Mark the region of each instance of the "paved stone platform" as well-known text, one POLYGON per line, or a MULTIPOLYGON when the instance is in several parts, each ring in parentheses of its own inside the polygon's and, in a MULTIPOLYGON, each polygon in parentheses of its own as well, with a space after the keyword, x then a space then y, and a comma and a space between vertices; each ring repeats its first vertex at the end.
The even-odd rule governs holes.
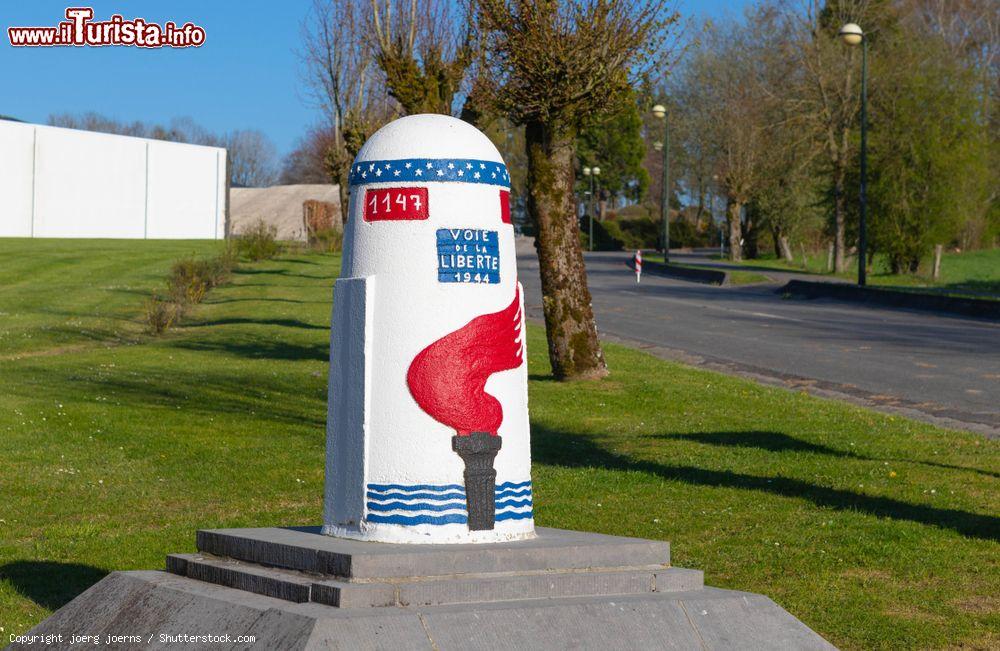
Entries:
POLYGON ((635 594, 702 589, 702 572, 669 566, 670 543, 542 528, 533 540, 485 544, 423 545, 362 542, 321 535, 319 527, 216 530, 198 531, 196 554, 173 554, 167 557, 167 571, 206 582, 298 603, 311 601, 341 608, 358 608, 491 602, 524 599, 635 594))
MULTIPOLYGON (((205 530, 197 534, 198 553, 169 555, 168 571, 113 572, 30 632, 36 634, 143 635, 143 643, 119 648, 169 648, 175 645, 159 635, 230 635, 229 643, 187 644, 184 648, 346 649, 832 649, 831 645, 772 601, 761 595, 703 587, 701 571, 671 567, 668 543, 541 528, 536 540, 497 544, 422 546, 359 542, 322 536, 316 528, 205 530), (238 636, 254 636, 252 644, 237 640, 238 636)), ((68 644, 35 645, 29 648, 69 648, 68 644)))
POLYGON ((196 537, 197 549, 201 552, 280 567, 347 578, 351 580, 400 577, 543 570, 559 570, 646 565, 670 565, 670 544, 666 542, 546 528, 536 528, 537 537, 530 540, 482 544, 421 545, 365 542, 321 535, 319 527, 290 527, 213 530, 200 530, 196 537))

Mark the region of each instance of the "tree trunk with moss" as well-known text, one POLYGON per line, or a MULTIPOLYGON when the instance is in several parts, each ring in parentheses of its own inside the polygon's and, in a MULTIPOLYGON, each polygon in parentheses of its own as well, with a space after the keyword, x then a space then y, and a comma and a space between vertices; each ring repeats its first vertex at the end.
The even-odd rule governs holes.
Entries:
POLYGON ((554 376, 559 379, 577 379, 603 377, 608 371, 598 338, 587 280, 572 194, 573 185, 574 135, 570 130, 559 130, 539 122, 528 122, 525 131, 528 160, 527 201, 528 210, 536 228, 536 246, 538 253, 549 356, 554 376))

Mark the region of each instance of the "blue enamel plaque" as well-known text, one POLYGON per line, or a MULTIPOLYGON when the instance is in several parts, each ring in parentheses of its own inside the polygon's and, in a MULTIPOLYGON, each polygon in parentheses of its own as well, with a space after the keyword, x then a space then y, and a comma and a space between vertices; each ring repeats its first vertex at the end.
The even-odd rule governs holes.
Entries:
POLYGON ((497 231, 461 228, 461 229, 437 229, 438 281, 448 283, 479 283, 496 284, 500 282, 499 271, 499 248, 497 231))

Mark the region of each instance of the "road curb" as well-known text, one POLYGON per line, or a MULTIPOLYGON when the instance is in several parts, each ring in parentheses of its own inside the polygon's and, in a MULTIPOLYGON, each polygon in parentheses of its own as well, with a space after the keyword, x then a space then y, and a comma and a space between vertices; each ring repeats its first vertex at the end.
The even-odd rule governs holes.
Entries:
POLYGON ((643 260, 644 269, 658 275, 706 284, 719 285, 719 286, 728 284, 728 272, 712 269, 698 269, 643 260))
MULTIPOLYGON (((733 377, 745 379, 761 385, 798 393, 803 392, 818 398, 846 403, 879 412, 907 418, 940 427, 975 433, 994 440, 1000 440, 1000 426, 974 419, 974 415, 945 408, 939 408, 926 402, 916 402, 869 392, 854 386, 819 380, 811 377, 801 376, 716 357, 712 357, 600 331, 601 342, 608 342, 632 348, 661 359, 733 377)), ((544 327, 544 320, 535 317, 532 322, 544 327)))
POLYGON ((781 294, 788 294, 809 298, 828 298, 886 306, 966 316, 1000 321, 1000 301, 968 298, 866 287, 843 283, 812 282, 801 280, 791 280, 776 291, 781 294))

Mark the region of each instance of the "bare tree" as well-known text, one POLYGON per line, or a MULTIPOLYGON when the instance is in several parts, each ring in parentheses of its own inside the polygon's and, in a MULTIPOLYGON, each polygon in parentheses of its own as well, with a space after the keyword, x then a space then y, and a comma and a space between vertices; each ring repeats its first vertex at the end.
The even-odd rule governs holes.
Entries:
POLYGON ((993 0, 902 0, 900 4, 903 21, 916 32, 941 36, 954 55, 965 61, 970 67, 980 71, 984 84, 984 97, 993 99, 997 92, 997 82, 1000 75, 1000 6, 993 0))
POLYGON ((878 0, 840 0, 836 2, 822 2, 818 0, 807 0, 803 8, 787 5, 783 27, 792 37, 792 46, 789 51, 804 74, 802 84, 796 89, 802 114, 808 117, 812 129, 822 146, 829 169, 829 184, 832 197, 832 218, 835 268, 839 273, 846 270, 846 232, 847 204, 846 186, 848 171, 856 154, 851 136, 857 121, 860 108, 858 48, 845 47, 836 36, 840 26, 848 22, 862 24, 868 39, 879 32, 873 5, 884 4, 878 0))
POLYGON ((65 113, 49 115, 48 124, 60 127, 161 140, 210 146, 224 146, 223 138, 205 128, 190 117, 185 116, 172 119, 167 125, 134 121, 129 123, 94 112, 88 112, 80 114, 65 113))
POLYGON ((151 127, 139 121, 128 123, 93 112, 88 112, 80 114, 74 114, 66 113, 49 115, 48 124, 53 126, 90 131, 138 137, 150 137, 151 127))
POLYGON ((329 151, 335 147, 334 129, 323 123, 309 128, 296 144, 295 149, 286 156, 283 162, 280 178, 280 184, 323 184, 330 183, 332 179, 327 164, 327 156, 329 151))
POLYGON ((983 210, 972 211, 965 220, 959 242, 961 248, 968 248, 982 242, 989 229, 985 213, 997 204, 1000 193, 1000 106, 996 98, 1000 90, 1000 5, 994 0, 901 0, 901 21, 919 39, 941 37, 952 55, 974 73, 979 81, 979 95, 982 107, 979 116, 988 146, 989 165, 992 170, 991 189, 983 210))
POLYGON ((347 214, 348 172, 354 158, 367 138, 396 114, 394 103, 386 96, 384 76, 375 64, 374 54, 365 35, 370 20, 368 3, 363 0, 314 0, 312 11, 302 25, 302 48, 300 55, 304 65, 304 77, 311 96, 323 113, 332 135, 323 159, 329 178, 339 184, 343 214, 347 214))
POLYGON ((526 188, 528 213, 535 224, 550 361, 556 377, 562 379, 606 376, 607 370, 593 315, 573 202, 575 139, 581 124, 590 117, 609 114, 631 95, 630 89, 640 75, 647 71, 676 16, 668 14, 664 2, 585 0, 577 1, 539 0, 480 0, 477 5, 479 34, 485 52, 476 88, 478 95, 500 114, 525 127, 528 169, 526 188))
POLYGON ((160 124, 149 124, 138 121, 127 123, 89 111, 81 115, 65 114, 51 115, 48 120, 49 124, 55 126, 161 140, 227 148, 231 168, 230 181, 233 185, 245 187, 265 186, 274 182, 277 175, 277 154, 275 146, 263 132, 254 129, 238 130, 220 136, 209 131, 189 117, 174 118, 167 126, 160 124))
POLYGON ((770 229, 776 255, 788 262, 794 260, 789 237, 801 233, 804 225, 811 224, 817 219, 818 189, 815 181, 816 159, 823 151, 810 129, 810 121, 801 109, 801 103, 794 90, 804 84, 804 74, 792 53, 796 44, 783 30, 781 13, 773 3, 763 3, 748 11, 746 21, 758 33, 767 33, 773 35, 767 41, 754 47, 752 59, 765 128, 765 141, 761 151, 760 168, 753 200, 760 222, 758 226, 770 229))
POLYGON ((371 0, 367 32, 376 63, 383 72, 388 92, 400 105, 405 114, 432 113, 451 114, 453 102, 474 56, 473 34, 466 5, 449 0, 371 0))
MULTIPOLYGON (((711 125, 707 123, 705 113, 695 107, 699 94, 685 83, 682 74, 665 89, 657 103, 665 105, 667 109, 670 144, 670 162, 672 193, 681 185, 682 190, 694 203, 694 220, 699 231, 705 218, 711 225, 710 202, 714 184, 715 166, 714 151, 706 135, 711 125)), ((662 125, 654 122, 655 118, 649 117, 646 124, 648 149, 644 163, 650 175, 649 197, 656 198, 661 195, 663 154, 655 149, 655 143, 662 139, 662 125)))
POLYGON ((860 23, 872 48, 870 157, 879 163, 870 177, 870 238, 868 252, 888 253, 919 232, 946 239, 958 205, 962 223, 958 238, 964 248, 990 237, 989 209, 997 203, 996 163, 988 162, 996 151, 997 33, 1000 5, 980 0, 760 0, 734 28, 710 31, 669 90, 674 116, 672 133, 682 142, 684 168, 674 178, 685 178, 689 196, 698 196, 703 161, 709 161, 727 201, 733 256, 740 256, 740 238, 752 244, 755 232, 769 229, 781 257, 792 258, 788 237, 805 236, 823 221, 819 208, 826 209, 835 247, 835 267, 844 270, 850 240, 858 170, 860 49, 845 46, 836 35, 845 22, 860 23), (916 153, 929 133, 953 138, 947 151, 916 153), (992 190, 984 194, 977 189, 983 162, 992 170, 992 190), (972 87, 983 108, 968 114, 966 99, 972 87), (921 94, 937 82, 948 86, 929 97, 921 94), (888 237, 885 224, 907 224, 888 237), (928 205, 936 199, 942 205, 917 211, 917 201, 928 205), (962 190, 946 201, 940 198, 960 186, 962 190))
POLYGON ((756 32, 745 26, 732 24, 721 27, 710 27, 685 68, 680 84, 681 120, 689 125, 687 131, 702 142, 695 146, 706 150, 704 155, 712 161, 714 182, 725 196, 731 259, 740 261, 743 256, 743 241, 753 224, 744 225, 745 209, 754 196, 762 173, 765 152, 768 145, 768 123, 767 100, 759 80, 760 64, 756 43, 756 32))
POLYGON ((228 158, 231 170, 230 179, 232 185, 242 187, 260 187, 270 185, 276 178, 276 150, 273 144, 262 132, 255 130, 236 130, 225 137, 224 145, 228 152, 228 158))
POLYGON ((171 120, 168 132, 171 140, 209 146, 224 146, 221 138, 204 127, 195 121, 191 117, 183 116, 185 117, 175 118, 171 120))

